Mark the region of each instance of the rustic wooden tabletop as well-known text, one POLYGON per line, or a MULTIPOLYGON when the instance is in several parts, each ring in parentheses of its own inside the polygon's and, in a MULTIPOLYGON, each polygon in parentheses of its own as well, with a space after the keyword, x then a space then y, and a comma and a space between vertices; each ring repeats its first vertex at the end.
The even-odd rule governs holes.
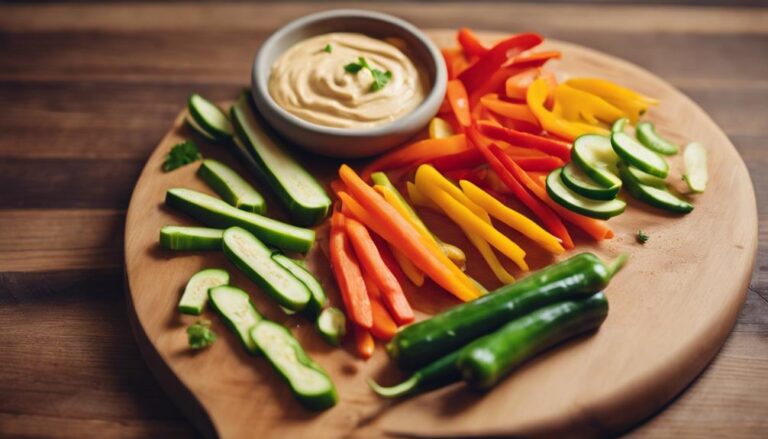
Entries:
MULTIPOLYGON (((148 155, 193 90, 213 99, 231 99, 248 81, 251 57, 265 35, 293 17, 340 4, 283 1, 258 4, 174 4, 0 4, 0 199, 0 437, 188 437, 196 434, 156 383, 139 355, 128 324, 123 281, 122 241, 125 209, 134 183, 148 155)), ((728 134, 747 164, 755 187, 760 215, 760 248, 746 304, 725 346, 704 373, 666 409, 631 431, 630 435, 654 437, 768 437, 768 172, 768 133, 768 8, 755 1, 743 1, 739 7, 712 6, 710 0, 705 7, 657 5, 627 6, 610 2, 592 5, 431 2, 417 4, 396 2, 366 3, 366 7, 399 15, 422 27, 467 27, 505 31, 535 30, 547 36, 578 43, 624 58, 656 73, 698 102, 728 134)))

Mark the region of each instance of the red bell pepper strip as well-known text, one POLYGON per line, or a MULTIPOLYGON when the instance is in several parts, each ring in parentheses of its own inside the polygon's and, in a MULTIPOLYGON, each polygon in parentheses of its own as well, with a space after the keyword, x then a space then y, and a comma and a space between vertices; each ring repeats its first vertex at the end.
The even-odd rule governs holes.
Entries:
POLYGON ((497 43, 473 64, 460 73, 458 77, 464 84, 468 92, 471 94, 484 83, 511 57, 513 57, 522 52, 530 49, 542 43, 543 39, 540 35, 533 33, 523 33, 511 36, 497 43))
POLYGON ((481 57, 487 53, 488 49, 482 44, 474 33, 470 29, 463 27, 459 29, 457 36, 458 41, 464 52, 466 54, 471 57, 481 57))
POLYGON ((484 122, 480 122, 476 125, 482 134, 492 139, 499 140, 515 145, 536 149, 543 152, 557 157, 566 162, 570 162, 571 148, 567 142, 560 141, 507 128, 499 127, 489 123, 484 122))
POLYGON ((426 162, 436 157, 448 154, 461 152, 472 148, 466 143, 466 138, 464 134, 458 134, 452 136, 434 139, 427 139, 415 142, 383 155, 365 167, 361 174, 363 179, 368 181, 373 172, 392 169, 426 162))
POLYGON ((446 95, 454 114, 461 125, 466 127, 471 125, 472 119, 470 114, 469 101, 465 87, 461 81, 454 79, 455 80, 448 81, 446 95))
POLYGON ((518 73, 520 69, 516 67, 502 67, 491 75, 484 83, 480 85, 470 94, 469 98, 470 106, 474 108, 484 95, 492 93, 503 93, 507 78, 518 73))
POLYGON ((350 246, 345 230, 345 217, 341 212, 335 211, 332 216, 329 244, 329 249, 332 268, 348 315, 351 321, 366 329, 371 327, 373 318, 369 299, 360 268, 350 246))

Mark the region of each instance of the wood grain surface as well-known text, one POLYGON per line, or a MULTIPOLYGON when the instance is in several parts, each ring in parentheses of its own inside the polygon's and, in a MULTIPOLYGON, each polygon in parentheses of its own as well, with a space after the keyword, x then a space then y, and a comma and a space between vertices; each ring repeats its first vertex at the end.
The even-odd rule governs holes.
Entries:
MULTIPOLYGON (((131 188, 147 157, 190 92, 196 90, 214 99, 230 99, 247 81, 252 55, 261 40, 272 30, 292 17, 338 5, 285 2, 268 4, 0 5, 0 98, 7 106, 0 116, 0 314, 3 367, 0 373, 0 437, 188 437, 196 434, 157 385, 141 359, 128 327, 122 284, 122 228, 131 188)), ((768 154, 764 152, 768 67, 768 14, 765 9, 746 8, 598 5, 461 4, 431 2, 427 4, 371 3, 366 6, 399 15, 422 27, 454 27, 462 25, 505 31, 534 30, 625 58, 656 73, 699 103, 726 132, 745 160, 755 185, 760 217, 759 254, 745 304, 735 328, 715 360, 682 396, 630 434, 653 437, 756 437, 768 435, 768 209, 768 154)))

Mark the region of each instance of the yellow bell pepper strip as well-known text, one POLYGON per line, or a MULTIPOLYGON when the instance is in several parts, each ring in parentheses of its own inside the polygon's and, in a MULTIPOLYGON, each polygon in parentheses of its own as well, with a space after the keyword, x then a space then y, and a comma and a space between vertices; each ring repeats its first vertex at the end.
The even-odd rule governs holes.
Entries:
POLYGON ((549 110, 544 106, 548 93, 548 86, 547 81, 543 78, 538 78, 532 83, 527 92, 526 99, 529 107, 541 125, 548 133, 567 140, 572 141, 581 135, 590 133, 594 134, 609 135, 609 130, 583 123, 570 121, 549 110))
POLYGON ((419 270, 408 258, 408 257, 393 245, 388 243, 387 244, 395 259, 395 260, 407 278, 416 286, 423 286, 425 278, 423 271, 419 270))
POLYGON ((440 213, 442 212, 438 206, 427 197, 418 189, 414 183, 409 181, 406 184, 408 195, 412 203, 417 206, 427 208, 440 213))
POLYGON ((585 121, 590 124, 595 125, 599 125, 601 121, 610 124, 616 120, 628 116, 623 111, 599 97, 593 94, 580 90, 576 89, 565 84, 559 84, 554 92, 555 100, 561 107, 563 117, 572 121, 585 121))
POLYGON ((472 232, 461 224, 457 224, 462 230, 472 244, 479 252, 498 280, 503 284, 513 283, 515 279, 503 266, 499 260, 488 242, 472 232))
POLYGON ((444 119, 440 117, 433 117, 430 122, 428 128, 429 137, 432 139, 438 139, 445 138, 451 136, 455 134, 453 129, 449 122, 444 119))
POLYGON ((419 179, 418 171, 416 185, 422 192, 436 203, 450 219, 471 234, 482 238, 518 265, 522 270, 527 271, 528 266, 524 259, 525 251, 516 244, 478 216, 440 187, 423 179, 419 179))
POLYGON ((470 199, 481 207, 493 217, 532 240, 548 251, 555 254, 563 254, 565 251, 559 239, 542 228, 532 220, 507 206, 468 180, 462 180, 460 183, 461 188, 470 199))
POLYGON ((468 144, 464 134, 459 134, 451 136, 435 139, 426 139, 415 142, 381 156, 365 167, 361 175, 365 182, 369 180, 371 173, 378 171, 391 169, 423 163, 443 155, 457 153, 472 148, 468 144))
MULTIPOLYGON (((446 192, 474 214, 485 222, 491 224, 490 216, 479 206, 473 202, 456 186, 441 174, 432 165, 422 165, 417 169, 415 179, 417 188, 422 194, 427 195, 422 188, 426 185, 434 186, 439 188, 446 192), (421 185, 419 182, 420 180, 424 182, 421 185)), ((435 202, 443 211, 442 206, 435 202)), ((432 197, 427 197, 433 200, 432 197)))
POLYGON ((646 112, 649 107, 658 104, 658 100, 645 96, 632 90, 618 85, 608 80, 591 78, 574 78, 565 82, 570 87, 590 93, 603 99, 624 112, 630 119, 632 123, 636 122, 639 117, 646 112))

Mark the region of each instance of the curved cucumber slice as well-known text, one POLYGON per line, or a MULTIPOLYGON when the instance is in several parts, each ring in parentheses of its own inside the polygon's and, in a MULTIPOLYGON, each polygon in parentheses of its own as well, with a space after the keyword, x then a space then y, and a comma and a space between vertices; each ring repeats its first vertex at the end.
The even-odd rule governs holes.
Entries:
POLYGON ((294 260, 280 253, 273 253, 272 258, 274 261, 287 270, 307 287, 311 295, 310 299, 304 311, 308 315, 312 318, 316 317, 326 305, 328 300, 323 288, 320 283, 309 271, 294 260))
POLYGON ((208 225, 224 228, 238 226, 250 231, 267 244, 289 251, 307 252, 311 247, 315 238, 315 232, 310 229, 301 228, 288 224, 257 214, 238 209, 221 200, 197 191, 181 188, 172 188, 167 191, 165 201, 166 205, 179 210, 208 225))
POLYGON ((621 180, 616 176, 617 172, 615 168, 618 158, 610 142, 609 138, 595 134, 587 134, 581 136, 574 140, 573 147, 571 153, 572 161, 577 165, 591 178, 596 182, 606 187, 612 187, 616 185, 621 185, 621 180))
POLYGON ((625 133, 613 133, 611 136, 611 143, 616 153, 621 159, 643 171, 655 176, 663 178, 667 176, 669 169, 667 162, 658 154, 647 148, 625 133))
POLYGON ((224 320, 231 330, 236 333, 247 352, 254 355, 259 353, 258 347, 251 337, 250 333, 250 329, 264 319, 258 312, 246 292, 238 288, 229 286, 220 286, 210 289, 208 292, 209 298, 214 308, 224 320))
POLYGON ((685 171, 684 178, 689 188, 694 192, 704 192, 708 180, 707 163, 707 153, 705 148, 696 141, 687 145, 684 152, 684 156, 685 171))
POLYGON ((232 169, 224 164, 215 160, 209 159, 205 159, 199 168, 197 174, 228 203, 242 210, 259 214, 263 213, 266 209, 264 198, 245 180, 232 169))
POLYGON ((667 186, 665 180, 650 174, 644 172, 634 167, 623 162, 619 162, 618 169, 623 180, 626 177, 630 177, 639 183, 644 185, 666 190, 667 186), (622 175, 622 168, 624 172, 622 175))
POLYGON ((206 269, 197 273, 190 278, 186 286, 178 305, 179 312, 192 315, 200 315, 208 300, 208 291, 209 289, 228 284, 230 279, 229 275, 225 270, 219 269, 206 269))
POLYGON ((625 183, 625 187, 634 198, 661 209, 681 213, 688 213, 694 209, 693 205, 685 201, 680 199, 666 189, 665 185, 658 186, 658 180, 651 180, 656 177, 645 174, 647 177, 642 176, 643 172, 621 162, 619 169, 621 177, 625 183), (644 182, 649 182, 655 185, 644 184, 644 182))
POLYGON ((623 117, 616 120, 615 120, 611 127, 611 133, 623 132, 626 126, 629 122, 629 118, 623 117))
POLYGON ((280 305, 292 311, 300 311, 304 309, 310 300, 311 294, 308 288, 292 274, 272 259, 272 250, 245 229, 238 227, 232 227, 224 231, 222 247, 227 258, 280 305))
POLYGON ((197 94, 192 94, 188 100, 188 108, 191 116, 198 126, 211 136, 218 140, 224 140, 229 139, 235 134, 232 125, 227 116, 219 107, 197 94))
POLYGON ((316 327, 322 338, 329 344, 333 346, 338 346, 346 332, 346 318, 342 311, 334 307, 330 307, 323 310, 318 317, 316 321, 316 327))
POLYGON ((260 169, 259 175, 276 194, 295 222, 301 225, 311 225, 317 223, 327 215, 331 201, 323 188, 314 177, 305 170, 289 153, 286 147, 265 129, 252 107, 246 94, 242 94, 231 110, 232 119, 238 136, 260 169))
POLYGON ((315 410, 323 410, 335 405, 338 398, 335 387, 326 372, 307 355, 299 343, 285 327, 271 321, 263 320, 250 330, 250 335, 267 360, 290 387, 294 395, 305 407, 315 410))
POLYGON ((586 197, 599 200, 610 200, 616 197, 622 185, 617 184, 610 187, 606 187, 597 183, 593 180, 579 167, 569 162, 562 170, 561 177, 564 184, 577 193, 586 197))
POLYGON ((223 234, 223 230, 214 228, 196 227, 174 226, 164 226, 160 231, 160 244, 164 249, 173 250, 220 250, 223 234))
POLYGON ((202 136, 207 140, 213 142, 218 142, 219 140, 212 134, 207 131, 198 124, 190 115, 185 118, 186 123, 195 131, 202 136))
POLYGON ((650 122, 645 121, 637 123, 635 130, 635 136, 639 142, 648 148, 658 153, 666 155, 673 155, 678 153, 679 149, 678 145, 668 141, 660 136, 655 130, 654 125, 650 122))
POLYGON ((607 219, 620 214, 625 210, 626 204, 624 201, 617 199, 606 201, 599 201, 590 199, 582 196, 568 188, 563 182, 561 177, 562 169, 556 169, 547 176, 546 183, 547 191, 552 199, 572 211, 591 217, 601 219, 607 219))

